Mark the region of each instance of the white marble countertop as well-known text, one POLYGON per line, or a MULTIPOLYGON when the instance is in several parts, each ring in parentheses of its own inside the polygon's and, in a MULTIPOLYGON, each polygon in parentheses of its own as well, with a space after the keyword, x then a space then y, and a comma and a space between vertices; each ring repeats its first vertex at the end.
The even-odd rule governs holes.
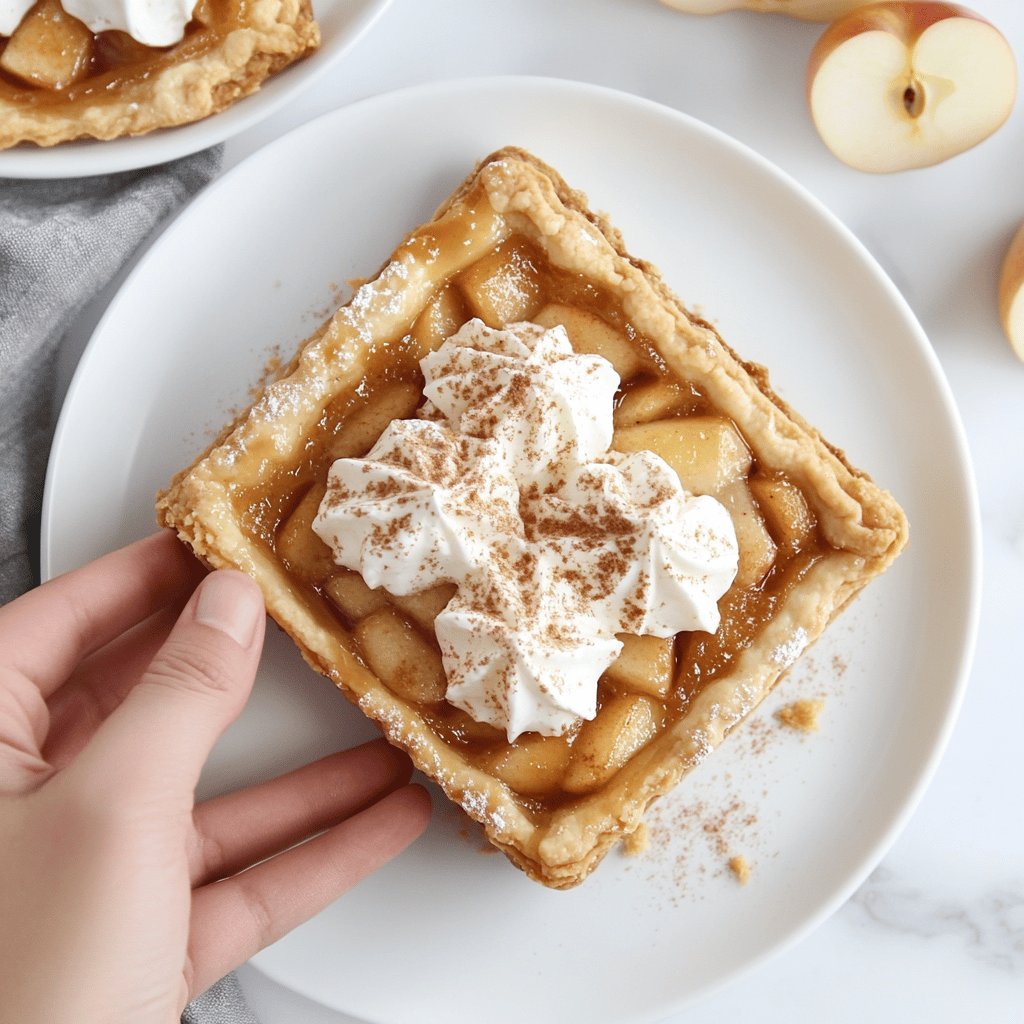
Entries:
MULTIPOLYGON (((999 264, 1013 232, 1024 217, 1024 100, 998 134, 972 152, 934 168, 878 178, 847 169, 823 148, 810 122, 803 97, 805 60, 822 27, 785 18, 742 13, 703 18, 678 14, 651 0, 524 0, 502 5, 474 0, 396 0, 355 50, 295 104, 228 144, 225 162, 229 167, 266 142, 321 113, 379 92, 442 78, 497 74, 544 74, 612 86, 683 110, 739 139, 784 169, 832 210, 865 243, 907 298, 931 339, 959 404, 974 459, 984 527, 984 591, 978 649, 965 703, 947 754, 912 820, 869 881, 839 912, 798 945, 671 1021, 692 1024, 748 1019, 766 1023, 821 1019, 840 1024, 864 1021, 1024 1021, 1024 821, 1012 780, 1022 775, 1019 734, 1024 702, 1017 633, 1022 627, 1020 574, 1024 568, 1024 371, 1001 335, 994 299, 999 264)), ((241 972, 244 989, 264 1023, 343 1024, 350 1019, 288 992, 249 966, 241 972)), ((1024 57, 1024 6, 1016 0, 974 0, 972 6, 995 22, 1024 57)), ((98 313, 98 304, 82 319, 77 333, 85 334, 98 313)))

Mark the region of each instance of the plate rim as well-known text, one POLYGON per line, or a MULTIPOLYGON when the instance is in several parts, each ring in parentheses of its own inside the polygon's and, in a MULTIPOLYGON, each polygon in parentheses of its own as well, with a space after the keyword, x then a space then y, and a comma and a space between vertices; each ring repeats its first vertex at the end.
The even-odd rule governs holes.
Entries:
POLYGON ((229 140, 256 126, 294 101, 314 85, 362 40, 395 0, 360 0, 361 6, 344 33, 302 61, 283 69, 273 81, 284 83, 272 92, 260 89, 222 111, 189 123, 158 129, 136 136, 124 136, 108 140, 82 139, 47 147, 21 145, 0 151, 0 178, 28 180, 84 178, 143 169, 186 157, 229 140))
MULTIPOLYGON (((636 106, 679 123, 686 130, 706 134, 766 174, 812 210, 850 248, 899 313, 916 350, 931 374, 930 382, 956 443, 950 458, 964 484, 965 539, 964 562, 969 585, 963 599, 965 612, 957 648, 960 654, 950 672, 950 698, 928 754, 904 783, 907 794, 899 809, 857 859, 857 864, 832 894, 787 933, 767 945, 759 955, 750 958, 705 985, 634 1019, 639 1022, 657 1020, 693 1005, 795 946, 825 921, 860 887, 891 847, 917 809, 948 747, 966 692, 977 641, 982 599, 982 535, 979 497, 966 432, 944 370, 914 311, 875 257, 845 223, 799 181, 752 148, 719 129, 671 106, 611 87, 551 76, 496 75, 461 77, 403 87, 356 101, 310 119, 246 157, 205 189, 190 205, 215 202, 219 188, 231 187, 232 177, 256 161, 273 160, 275 152, 299 144, 305 134, 316 134, 332 121, 372 113, 374 108, 413 101, 435 102, 446 94, 485 89, 525 91, 532 89, 636 106)), ((87 371, 88 357, 153 252, 154 243, 128 275, 95 328, 70 384, 54 435, 45 483, 41 536, 41 563, 46 579, 51 572, 52 488, 58 459, 53 458, 68 427, 65 416, 87 371)), ((279 984, 312 999, 261 961, 253 966, 279 984)), ((178 217, 158 241, 181 227, 178 217)))

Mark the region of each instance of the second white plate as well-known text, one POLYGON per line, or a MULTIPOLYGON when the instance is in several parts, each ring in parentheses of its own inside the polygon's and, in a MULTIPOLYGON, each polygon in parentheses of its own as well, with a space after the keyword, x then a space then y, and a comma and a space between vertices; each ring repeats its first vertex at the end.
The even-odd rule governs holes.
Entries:
MULTIPOLYGON (((634 859, 613 853, 583 888, 558 894, 531 883, 498 856, 485 856, 466 820, 440 797, 429 833, 400 859, 256 959, 261 970, 313 999, 371 1021, 405 1024, 587 1020, 590 1024, 651 1020, 670 1013, 796 939, 838 906, 876 863, 918 799, 948 736, 964 682, 977 611, 979 529, 962 431, 937 362, 906 304, 858 242, 795 183, 734 141, 669 109, 608 90, 553 80, 489 79, 430 86, 369 100, 306 125, 247 160, 202 195, 150 249, 100 324, 69 392, 52 453, 44 513, 44 571, 50 576, 152 529, 152 494, 199 451, 247 396, 274 350, 287 354, 340 299, 340 282, 367 275, 487 152, 506 144, 524 145, 555 166, 621 228, 631 252, 654 261, 683 299, 711 319, 743 356, 768 364, 781 394, 901 499, 912 523, 913 545, 841 618, 749 723, 653 811, 652 848, 634 859), (780 703, 804 695, 826 698, 822 729, 810 739, 778 730, 770 715, 780 703), (753 879, 741 889, 725 866, 738 853, 753 865, 753 879)), ((300 661, 289 642, 272 630, 254 699, 218 748, 203 784, 207 794, 269 776, 372 734, 368 724, 300 661)))

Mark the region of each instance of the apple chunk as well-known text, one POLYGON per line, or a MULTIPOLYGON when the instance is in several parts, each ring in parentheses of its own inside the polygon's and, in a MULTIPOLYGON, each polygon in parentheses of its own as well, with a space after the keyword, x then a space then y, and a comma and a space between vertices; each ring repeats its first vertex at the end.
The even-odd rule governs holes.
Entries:
POLYGON ((679 415, 690 410, 696 404, 697 396, 693 390, 667 377, 660 377, 632 388, 624 394, 614 411, 614 427, 634 426, 679 415))
POLYGON ((605 672, 605 678, 631 692, 644 693, 656 698, 665 699, 671 687, 673 668, 673 637, 663 638, 647 635, 618 634, 618 638, 623 644, 620 654, 605 672))
POLYGON ((397 382, 376 392, 368 402, 359 407, 344 419, 336 436, 329 443, 331 459, 360 458, 366 455, 392 421, 411 417, 422 400, 422 396, 418 385, 406 382, 397 382))
POLYGON ((410 333, 418 348, 418 356, 421 357, 436 349, 469 318, 463 300, 455 287, 449 285, 442 290, 426 307, 415 322, 410 333))
POLYGON ((514 791, 524 795, 544 795, 559 786, 569 761, 571 750, 563 736, 546 737, 534 734, 524 734, 512 746, 502 745, 484 761, 485 765, 514 791))
POLYGON ((999 286, 999 305, 1002 324, 1007 337, 1016 355, 1024 361, 1024 224, 1014 236, 1003 262, 999 286))
POLYGON ((591 792, 603 785, 658 733, 664 724, 664 710, 657 702, 643 695, 623 694, 611 699, 599 712, 596 718, 584 723, 572 748, 572 756, 562 782, 563 789, 568 793, 581 794, 591 792))
POLYGON ((714 416, 694 416, 685 418, 668 419, 616 429, 613 435, 612 448, 620 452, 651 451, 662 458, 677 474, 684 488, 696 494, 715 494, 733 482, 746 479, 752 462, 752 455, 745 442, 730 421, 714 416))
POLYGON ((885 173, 937 164, 978 144, 999 128, 1010 114, 1016 94, 1016 59, 1006 39, 994 26, 970 10, 953 4, 928 2, 887 2, 866 5, 839 19, 826 30, 813 49, 808 67, 807 92, 813 122, 823 141, 838 158, 857 170, 885 173))
POLYGON ((319 583, 328 579, 338 572, 331 550, 312 529, 312 522, 317 514, 325 492, 325 486, 317 483, 304 496, 280 526, 274 548, 287 569, 308 582, 319 583))
POLYGON ((437 704, 444 700, 447 684, 440 653, 411 625, 393 608, 382 608, 360 621, 355 628, 354 636, 371 669, 393 693, 416 704, 437 704))
POLYGON ((544 306, 533 318, 534 322, 548 329, 562 325, 575 352, 600 356, 608 360, 624 382, 650 366, 627 337, 596 315, 585 310, 565 304, 556 303, 544 306))
POLYGON ((350 622, 355 622, 380 609, 387 606, 387 598, 383 590, 369 588, 358 573, 340 568, 337 575, 328 580, 323 589, 330 600, 350 622))
POLYGON ((541 295, 539 273, 527 253, 512 245, 502 247, 479 260, 462 273, 457 280, 466 304, 473 316, 478 317, 491 328, 501 328, 510 323, 531 319, 539 307, 541 295))
POLYGON ((665 5, 687 13, 708 15, 743 9, 761 13, 778 13, 805 20, 816 21, 831 21, 864 4, 862 0, 661 0, 665 5))
POLYGON ((93 35, 84 24, 65 12, 57 0, 41 0, 23 19, 0 54, 0 69, 30 85, 56 90, 63 89, 82 78, 88 70, 93 48, 93 35))

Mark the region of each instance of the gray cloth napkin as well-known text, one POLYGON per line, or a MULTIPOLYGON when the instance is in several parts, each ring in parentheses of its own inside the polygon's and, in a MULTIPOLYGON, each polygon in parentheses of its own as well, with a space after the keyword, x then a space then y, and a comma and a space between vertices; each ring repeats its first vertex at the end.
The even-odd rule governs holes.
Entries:
POLYGON ((219 169, 222 151, 217 148, 152 169, 83 179, 26 181, 0 180, 0 604, 11 599, 37 581, 34 563, 43 480, 53 425, 51 389, 57 352, 66 329, 87 302, 107 284, 138 246, 161 222, 210 181, 219 169))
POLYGON ((192 1002, 186 1007, 181 1019, 182 1024, 259 1024, 259 1020, 246 1003, 238 981, 234 974, 229 974, 192 1002))
MULTIPOLYGON (((87 302, 105 287, 141 243, 166 219, 218 174, 223 150, 216 148, 156 168, 86 179, 26 181, 0 180, 0 605, 39 582, 35 562, 44 475, 54 421, 51 393, 55 362, 63 335, 87 302)), ((259 1024, 246 1005, 236 978, 231 974, 187 1007, 181 1020, 186 1024, 259 1024)))

